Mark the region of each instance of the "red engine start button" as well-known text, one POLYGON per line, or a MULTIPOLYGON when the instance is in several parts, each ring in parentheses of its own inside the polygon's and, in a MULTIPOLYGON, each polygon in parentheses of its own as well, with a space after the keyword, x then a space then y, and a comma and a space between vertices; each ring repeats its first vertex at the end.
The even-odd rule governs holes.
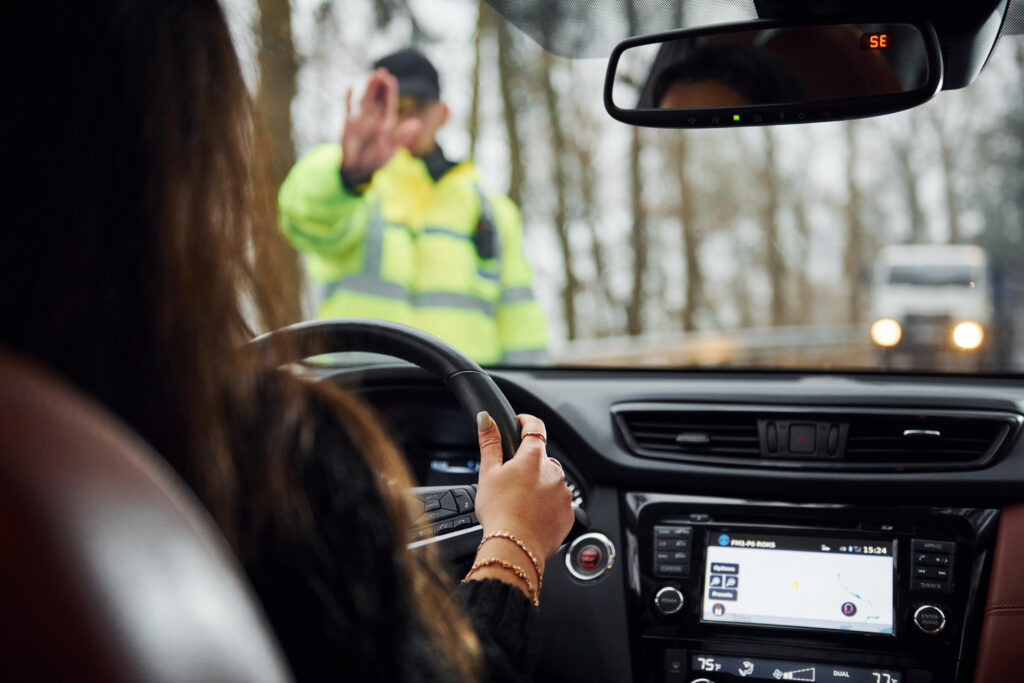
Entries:
POLYGON ((601 565, 604 555, 602 550, 597 544, 588 544, 581 547, 577 552, 577 565, 584 571, 592 571, 596 569, 601 565))
POLYGON ((615 548, 610 539, 603 534, 596 532, 589 532, 575 539, 570 545, 564 556, 566 567, 571 576, 580 581, 592 581, 600 578, 612 570, 615 558, 615 548))

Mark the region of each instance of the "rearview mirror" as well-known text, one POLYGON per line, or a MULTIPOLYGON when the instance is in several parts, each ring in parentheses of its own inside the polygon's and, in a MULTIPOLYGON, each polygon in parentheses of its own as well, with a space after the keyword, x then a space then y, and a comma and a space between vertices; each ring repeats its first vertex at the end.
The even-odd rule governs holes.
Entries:
POLYGON ((613 118, 634 125, 683 128, 765 125, 857 118, 893 112, 921 104, 931 98, 942 84, 942 68, 937 38, 930 25, 910 22, 870 23, 786 24, 775 21, 726 25, 633 38, 619 44, 610 57, 605 86, 605 106, 613 118))

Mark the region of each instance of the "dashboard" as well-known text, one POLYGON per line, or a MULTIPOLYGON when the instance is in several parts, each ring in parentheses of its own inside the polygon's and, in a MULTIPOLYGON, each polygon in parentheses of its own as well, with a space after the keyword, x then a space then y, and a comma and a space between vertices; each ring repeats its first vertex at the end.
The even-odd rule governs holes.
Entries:
MULTIPOLYGON (((565 545, 546 567, 540 617, 543 648, 537 680, 716 683, 745 680, 842 681, 848 683, 953 683, 973 680, 1001 512, 1005 506, 1024 501, 1024 451, 1019 438, 1024 410, 1024 383, 1005 378, 759 373, 550 369, 494 370, 492 374, 517 411, 536 414, 548 424, 549 454, 562 462, 575 500, 591 517, 590 531, 565 545)), ((411 365, 318 369, 318 374, 355 391, 374 407, 405 452, 420 483, 433 487, 468 486, 475 481, 478 461, 474 427, 442 385, 411 365)))

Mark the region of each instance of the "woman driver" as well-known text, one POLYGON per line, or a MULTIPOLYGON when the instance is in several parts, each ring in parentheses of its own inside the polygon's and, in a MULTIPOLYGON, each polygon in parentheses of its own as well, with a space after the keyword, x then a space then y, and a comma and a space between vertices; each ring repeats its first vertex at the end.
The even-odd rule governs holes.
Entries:
POLYGON ((307 384, 275 370, 287 349, 269 362, 244 352, 252 321, 269 330, 294 320, 296 293, 283 291, 287 266, 262 171, 252 108, 221 10, 213 0, 101 0, 52 6, 19 2, 6 12, 3 43, 21 64, 10 71, 3 134, 10 179, 6 184, 7 227, 0 233, 0 344, 61 373, 108 406, 153 445, 199 495, 239 555, 299 679, 408 680, 511 680, 527 677, 534 650, 535 600, 545 559, 552 555, 573 522, 569 496, 560 467, 544 455, 543 424, 531 416, 520 419, 527 438, 513 460, 502 465, 497 430, 486 415, 480 416, 482 463, 476 509, 488 539, 477 555, 482 564, 452 597, 435 559, 406 552, 409 515, 404 489, 412 484, 403 460, 368 410, 334 386, 307 384))

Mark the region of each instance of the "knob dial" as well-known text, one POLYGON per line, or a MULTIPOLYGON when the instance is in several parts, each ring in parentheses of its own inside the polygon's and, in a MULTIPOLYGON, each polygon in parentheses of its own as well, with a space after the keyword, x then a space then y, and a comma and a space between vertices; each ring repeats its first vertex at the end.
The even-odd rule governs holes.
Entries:
POLYGON ((913 621, 916 627, 923 633, 930 635, 937 635, 943 632, 946 626, 946 616, 940 607, 935 605, 927 604, 921 606, 916 609, 913 615, 913 621))
POLYGON ((670 616, 678 613, 684 608, 686 600, 685 595, 679 590, 672 586, 667 586, 660 589, 656 594, 654 600, 655 609, 663 616, 670 616))

